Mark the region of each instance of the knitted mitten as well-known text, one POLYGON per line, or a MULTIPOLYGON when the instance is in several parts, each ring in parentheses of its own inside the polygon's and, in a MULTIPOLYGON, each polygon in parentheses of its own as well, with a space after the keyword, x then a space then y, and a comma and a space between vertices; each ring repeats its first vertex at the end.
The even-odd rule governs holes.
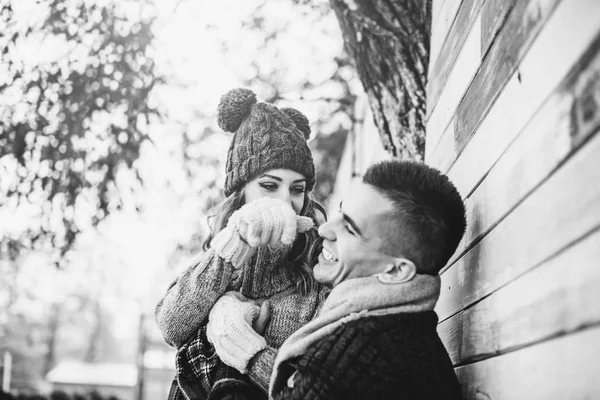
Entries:
POLYGON ((260 308, 254 304, 241 301, 226 293, 214 305, 209 315, 209 320, 206 330, 207 338, 213 345, 217 354, 225 364, 236 369, 242 373, 246 373, 248 362, 254 355, 266 347, 266 340, 253 330, 252 323, 259 316, 260 308))
POLYGON ((216 254, 227 262, 229 262, 236 268, 240 268, 248 262, 256 252, 256 248, 252 247, 241 238, 234 224, 231 223, 218 233, 211 242, 211 247, 215 250, 216 254))
POLYGON ((214 237, 211 245, 218 255, 226 261, 231 262, 235 268, 241 268, 254 254, 257 247, 267 245, 276 248, 286 245, 291 245, 294 241, 298 232, 305 232, 315 225, 311 218, 297 215, 289 204, 279 199, 265 197, 245 205, 232 214, 226 227, 214 237))

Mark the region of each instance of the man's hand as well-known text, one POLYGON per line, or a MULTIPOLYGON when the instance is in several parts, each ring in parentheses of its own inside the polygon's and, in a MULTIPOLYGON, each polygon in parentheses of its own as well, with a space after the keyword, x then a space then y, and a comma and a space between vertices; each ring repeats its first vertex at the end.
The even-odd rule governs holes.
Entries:
POLYGON ((258 332, 263 333, 270 318, 270 303, 264 302, 261 307, 249 301, 239 293, 228 292, 217 301, 210 313, 207 328, 207 338, 213 345, 221 360, 227 365, 235 368, 242 373, 246 372, 248 362, 253 356, 266 347, 266 341, 258 332))
POLYGON ((267 300, 262 303, 260 307, 260 311, 258 316, 252 325, 253 329, 260 335, 263 336, 269 321, 271 317, 271 303, 267 300))

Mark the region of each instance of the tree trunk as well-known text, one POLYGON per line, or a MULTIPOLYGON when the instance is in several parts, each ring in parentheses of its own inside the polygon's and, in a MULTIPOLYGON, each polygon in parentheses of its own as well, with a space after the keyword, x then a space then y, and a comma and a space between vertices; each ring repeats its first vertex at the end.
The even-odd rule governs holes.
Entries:
POLYGON ((354 61, 361 81, 366 92, 383 145, 393 156, 402 159, 423 160, 425 144, 426 91, 430 43, 431 19, 431 0, 329 0, 339 21, 347 50, 354 61))
POLYGON ((51 306, 49 322, 48 329, 48 335, 46 340, 47 346, 44 363, 44 367, 43 372, 44 376, 53 368, 56 360, 56 349, 58 337, 58 331, 60 326, 61 308, 59 303, 53 303, 51 306))

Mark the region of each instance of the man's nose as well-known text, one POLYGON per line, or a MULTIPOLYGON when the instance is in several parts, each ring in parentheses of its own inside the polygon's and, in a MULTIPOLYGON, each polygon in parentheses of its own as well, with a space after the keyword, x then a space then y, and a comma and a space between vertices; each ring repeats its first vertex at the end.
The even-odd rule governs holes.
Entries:
POLYGON ((330 241, 334 241, 336 237, 332 228, 332 221, 328 221, 323 224, 319 226, 318 231, 319 235, 323 238, 330 241))

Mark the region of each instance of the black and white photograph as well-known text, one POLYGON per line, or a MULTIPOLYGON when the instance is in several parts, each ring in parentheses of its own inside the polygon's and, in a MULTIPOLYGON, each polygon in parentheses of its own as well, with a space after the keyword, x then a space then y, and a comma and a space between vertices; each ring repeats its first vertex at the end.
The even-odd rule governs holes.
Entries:
POLYGON ((0 400, 600 400, 600 13, 600 0, 0 0, 0 400))

